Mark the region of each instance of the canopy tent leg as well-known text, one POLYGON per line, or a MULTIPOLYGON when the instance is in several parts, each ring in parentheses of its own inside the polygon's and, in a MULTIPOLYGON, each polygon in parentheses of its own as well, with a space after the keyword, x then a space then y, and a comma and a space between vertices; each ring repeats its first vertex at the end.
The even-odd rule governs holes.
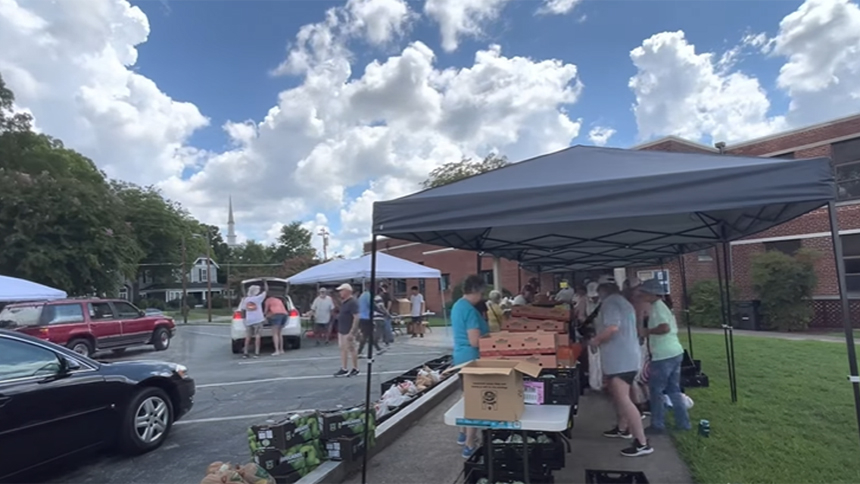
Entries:
POLYGON ((365 396, 365 422, 363 436, 365 450, 363 454, 361 480, 362 484, 367 484, 367 473, 368 455, 370 451, 369 439, 368 439, 370 427, 370 412, 376 410, 372 408, 371 401, 372 371, 373 361, 374 334, 375 326, 373 318, 376 287, 377 236, 375 233, 372 238, 371 249, 370 291, 371 311, 371 320, 370 331, 368 337, 366 387, 365 396))
POLYGON ((731 383, 732 401, 737 403, 737 376, 735 362, 733 334, 733 312, 731 291, 730 250, 730 244, 726 242, 723 245, 723 260, 725 279, 726 306, 728 325, 727 329, 730 354, 731 373, 732 377, 731 383))
POLYGON ((852 384, 855 404, 855 410, 858 422, 858 429, 860 429, 860 376, 858 376, 858 366, 854 340, 853 329, 850 314, 842 242, 839 233, 839 227, 835 203, 831 201, 828 206, 830 224, 834 258, 837 274, 843 324, 848 354, 849 372, 849 380, 852 384))
POLYGON ((442 305, 442 311, 445 324, 446 337, 449 333, 449 321, 447 315, 446 301, 445 298, 444 291, 442 288, 441 280, 440 278, 439 283, 440 294, 442 305))
POLYGON ((689 315, 689 304, 687 288, 686 273, 684 254, 678 256, 682 294, 681 295, 682 300, 681 305, 684 321, 685 326, 686 324, 688 339, 688 345, 691 361, 694 357, 692 338, 692 334, 689 315))
POLYGON ((728 321, 726 317, 726 306, 724 280, 721 264, 721 257, 719 247, 715 252, 716 257, 717 273, 720 299, 722 326, 724 332, 724 336, 726 352, 726 356, 727 370, 730 387, 730 393, 732 397, 734 394, 733 389, 734 385, 733 383, 734 379, 732 371, 732 367, 730 358, 731 352, 729 347, 728 326, 728 321))

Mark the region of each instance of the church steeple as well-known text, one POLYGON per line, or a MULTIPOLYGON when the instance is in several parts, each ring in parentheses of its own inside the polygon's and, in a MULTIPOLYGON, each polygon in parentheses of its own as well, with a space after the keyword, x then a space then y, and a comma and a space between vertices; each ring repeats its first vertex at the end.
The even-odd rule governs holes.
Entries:
POLYGON ((232 195, 229 198, 228 214, 228 218, 227 245, 231 247, 235 246, 236 244, 235 225, 233 212, 232 201, 232 195))

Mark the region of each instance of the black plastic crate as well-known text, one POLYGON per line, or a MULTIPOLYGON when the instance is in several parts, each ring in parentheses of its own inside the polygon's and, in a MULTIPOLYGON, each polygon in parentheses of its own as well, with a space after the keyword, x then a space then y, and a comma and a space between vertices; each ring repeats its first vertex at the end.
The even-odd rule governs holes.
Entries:
MULTIPOLYGON (((565 468, 565 442, 557 433, 528 432, 527 437, 536 439, 542 434, 547 436, 552 441, 544 443, 532 442, 527 444, 529 467, 535 469, 545 468, 555 470, 565 468)), ((494 443, 492 447, 494 468, 501 467, 520 471, 523 467, 524 444, 520 443, 494 443)), ((492 431, 492 438, 494 442, 500 439, 505 441, 513 435, 521 436, 521 432, 509 431, 492 431)))
POLYGON ((649 484, 648 480, 643 472, 616 471, 600 470, 593 470, 587 469, 585 472, 585 484, 649 484))
POLYGON ((681 376, 680 381, 680 386, 682 387, 682 391, 687 388, 705 388, 709 387, 709 378, 705 373, 700 373, 693 376, 681 376))
MULTIPOLYGON (((479 447, 473 455, 464 462, 464 473, 465 483, 470 484, 475 484, 480 480, 484 478, 488 478, 488 468, 483 459, 485 454, 484 447, 479 447)), ((524 482, 524 474, 522 469, 499 468, 496 461, 494 461, 493 481, 498 482, 524 482)), ((554 480, 551 469, 546 468, 532 468, 529 474, 530 482, 536 484, 553 484, 554 480)))
POLYGON ((578 368, 561 368, 557 369, 551 368, 547 368, 542 370, 540 374, 537 378, 527 376, 523 377, 525 381, 534 381, 544 383, 544 405, 570 405, 577 406, 580 394, 580 373, 578 368), (552 375, 556 378, 541 378, 547 375, 552 375))

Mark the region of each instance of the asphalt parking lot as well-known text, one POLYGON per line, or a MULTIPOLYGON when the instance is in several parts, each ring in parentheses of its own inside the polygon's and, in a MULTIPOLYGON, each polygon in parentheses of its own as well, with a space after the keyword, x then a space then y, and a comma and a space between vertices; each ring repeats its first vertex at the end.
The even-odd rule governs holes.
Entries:
MULTIPOLYGON (((302 348, 278 357, 270 356, 270 349, 257 359, 242 359, 230 352, 228 326, 190 326, 180 327, 168 351, 156 352, 148 348, 130 350, 120 358, 104 358, 110 360, 156 359, 177 362, 187 366, 197 385, 194 409, 174 426, 166 443, 154 452, 133 458, 108 453, 75 463, 53 474, 48 482, 60 483, 195 484, 203 478, 207 465, 216 460, 244 463, 250 460, 246 434, 247 427, 270 416, 301 409, 322 409, 354 405, 364 401, 366 360, 360 360, 361 375, 356 378, 335 378, 331 375, 339 368, 339 353, 335 343, 320 348, 305 340, 302 348)), ((399 337, 388 352, 375 358, 372 397, 378 397, 380 383, 426 361, 448 353, 444 348, 410 345, 405 337, 399 337)))

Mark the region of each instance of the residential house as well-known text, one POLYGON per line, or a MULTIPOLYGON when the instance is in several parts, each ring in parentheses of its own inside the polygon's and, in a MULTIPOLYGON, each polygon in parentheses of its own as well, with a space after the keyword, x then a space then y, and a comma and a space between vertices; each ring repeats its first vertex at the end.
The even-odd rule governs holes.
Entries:
MULTIPOLYGON (((129 281, 125 282, 119 292, 120 297, 127 300, 150 299, 156 299, 168 302, 174 300, 182 299, 183 285, 181 270, 176 271, 175 280, 167 283, 156 281, 153 277, 151 271, 142 270, 136 283, 129 281)), ((211 291, 213 296, 217 297, 225 293, 226 289, 223 284, 217 283, 219 266, 214 260, 208 261, 206 256, 200 256, 192 262, 186 276, 186 290, 190 305, 206 303, 207 289, 211 280, 211 291)))

